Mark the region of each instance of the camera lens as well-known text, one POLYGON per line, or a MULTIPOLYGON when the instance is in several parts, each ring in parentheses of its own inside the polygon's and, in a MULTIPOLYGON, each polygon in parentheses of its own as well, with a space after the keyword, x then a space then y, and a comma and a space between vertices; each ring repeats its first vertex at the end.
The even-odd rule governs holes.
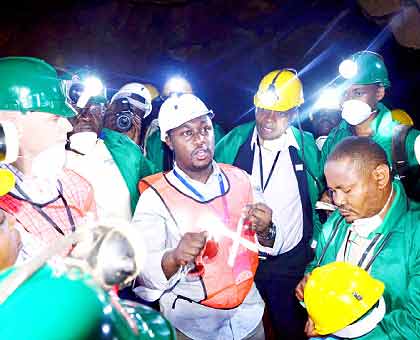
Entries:
POLYGON ((117 128, 123 131, 127 131, 131 128, 132 124, 131 116, 127 116, 129 115, 123 113, 118 116, 116 122, 117 128))

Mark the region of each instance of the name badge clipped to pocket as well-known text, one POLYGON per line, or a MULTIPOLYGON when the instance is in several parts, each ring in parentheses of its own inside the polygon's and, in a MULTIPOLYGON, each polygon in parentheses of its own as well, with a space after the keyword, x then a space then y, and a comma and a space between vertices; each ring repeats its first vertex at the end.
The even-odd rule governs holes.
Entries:
POLYGON ((303 171, 303 164, 296 164, 295 166, 295 170, 298 171, 303 171))

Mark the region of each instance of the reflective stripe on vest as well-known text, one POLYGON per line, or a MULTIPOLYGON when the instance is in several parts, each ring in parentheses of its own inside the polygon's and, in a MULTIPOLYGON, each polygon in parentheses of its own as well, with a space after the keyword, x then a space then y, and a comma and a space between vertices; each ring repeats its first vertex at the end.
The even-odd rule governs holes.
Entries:
MULTIPOLYGON (((236 233, 237 224, 241 216, 242 211, 245 206, 253 201, 252 188, 248 177, 244 171, 230 165, 218 164, 228 180, 229 186, 223 198, 228 202, 229 218, 225 226, 223 222, 224 210, 222 197, 218 197, 206 202, 200 202, 182 193, 170 184, 163 174, 152 175, 143 179, 139 186, 143 190, 150 186, 159 194, 182 234, 189 232, 200 232, 205 230, 209 231, 209 239, 213 237, 217 245, 216 253, 213 258, 203 257, 204 272, 201 277, 205 299, 196 302, 213 308, 224 309, 235 308, 241 304, 252 287, 256 270, 258 265, 258 254, 240 244, 233 267, 228 266, 228 260, 233 240, 220 230, 225 227, 231 233, 236 233)), ((241 238, 256 244, 255 235, 244 228, 241 233, 241 238)))

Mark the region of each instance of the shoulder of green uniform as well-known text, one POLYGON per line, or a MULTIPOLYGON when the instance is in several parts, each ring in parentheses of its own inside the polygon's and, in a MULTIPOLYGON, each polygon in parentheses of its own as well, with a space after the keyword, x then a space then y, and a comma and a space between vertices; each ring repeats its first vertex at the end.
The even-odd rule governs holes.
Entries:
POLYGON ((252 122, 245 123, 238 126, 234 128, 228 133, 226 134, 222 140, 230 140, 239 138, 240 139, 247 139, 249 136, 250 132, 254 129, 255 125, 255 121, 250 121, 252 122))
POLYGON ((307 131, 301 130, 293 126, 291 126, 291 129, 296 139, 299 146, 299 147, 303 147, 301 145, 302 140, 301 140, 300 136, 303 135, 304 143, 308 142, 311 147, 313 147, 317 148, 315 141, 315 140, 312 133, 307 131))
POLYGON ((140 148, 134 141, 124 134, 117 131, 106 128, 103 128, 101 134, 106 145, 109 146, 114 146, 124 144, 124 146, 129 147, 135 150, 138 150, 138 152, 142 152, 140 148))
POLYGON ((217 162, 231 164, 233 163, 237 154, 239 149, 248 138, 252 132, 255 126, 255 120, 247 123, 237 126, 224 136, 217 144, 215 150, 215 158, 217 162))

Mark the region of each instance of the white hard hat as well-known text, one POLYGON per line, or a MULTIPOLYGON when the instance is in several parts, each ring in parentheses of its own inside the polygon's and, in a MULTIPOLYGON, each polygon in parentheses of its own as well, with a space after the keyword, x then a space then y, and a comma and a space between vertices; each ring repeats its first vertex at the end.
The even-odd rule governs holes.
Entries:
POLYGON ((152 100, 151 95, 149 91, 143 84, 139 83, 129 83, 121 87, 119 91, 111 98, 111 103, 117 99, 122 98, 127 98, 128 102, 133 106, 145 112, 143 118, 147 117, 151 113, 152 109, 152 100))
POLYGON ((204 103, 199 98, 192 94, 184 94, 180 95, 172 95, 163 103, 160 109, 158 119, 161 132, 161 140, 164 142, 168 131, 177 127, 193 119, 201 116, 210 114, 213 118, 213 111, 208 109, 204 103))

